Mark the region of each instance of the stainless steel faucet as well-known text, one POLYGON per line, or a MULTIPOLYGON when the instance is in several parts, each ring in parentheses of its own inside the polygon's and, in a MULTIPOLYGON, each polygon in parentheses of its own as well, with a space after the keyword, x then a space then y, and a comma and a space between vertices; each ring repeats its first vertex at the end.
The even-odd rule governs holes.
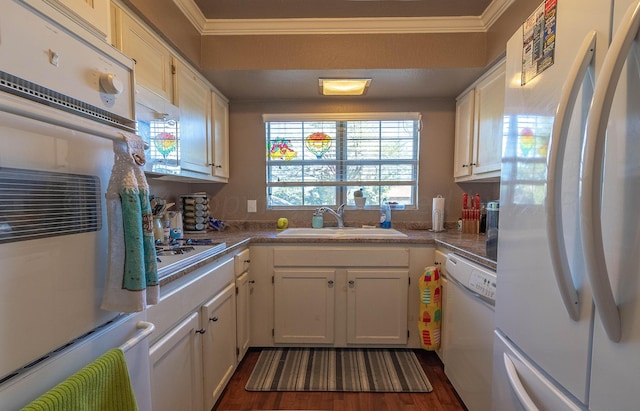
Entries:
POLYGON ((326 212, 332 215, 337 219, 338 227, 339 228, 343 228, 344 226, 344 220, 343 218, 344 214, 344 210, 345 204, 341 204, 337 209, 335 212, 332 208, 324 207, 320 207, 319 210, 323 212, 326 212))

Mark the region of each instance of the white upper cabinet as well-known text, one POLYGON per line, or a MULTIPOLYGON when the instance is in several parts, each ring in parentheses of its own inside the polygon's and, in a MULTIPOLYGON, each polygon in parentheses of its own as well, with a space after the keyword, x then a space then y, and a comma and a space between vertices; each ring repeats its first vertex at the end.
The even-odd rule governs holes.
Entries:
POLYGON ((123 53, 135 61, 135 70, 136 82, 159 96, 170 103, 175 103, 174 96, 174 82, 175 60, 171 51, 148 30, 131 16, 116 6, 112 6, 114 17, 112 40, 115 46, 120 49, 123 53))
POLYGON ((193 171, 210 176, 213 164, 213 146, 211 136, 211 94, 209 86, 192 70, 184 64, 179 64, 177 76, 178 98, 178 104, 180 112, 180 165, 182 169, 193 171))
POLYGON ((227 180, 229 176, 229 153, 228 149, 229 143, 229 108, 228 101, 222 96, 215 92, 212 92, 212 112, 213 150, 213 168, 212 172, 214 176, 222 179, 227 180))
POLYGON ((463 181, 499 178, 501 166, 504 109, 505 75, 505 65, 503 60, 495 66, 484 75, 466 92, 457 99, 456 112, 456 137, 454 155, 454 176, 457 181, 463 181))
POLYGON ((58 3, 62 5, 86 23, 84 26, 94 33, 105 41, 109 36, 110 24, 110 14, 109 10, 110 2, 109 0, 54 0, 58 3))
POLYGON ((471 169, 473 142, 474 96, 474 89, 470 89, 464 94, 458 97, 456 104, 455 133, 454 164, 454 178, 459 178, 466 177, 471 175, 471 169))

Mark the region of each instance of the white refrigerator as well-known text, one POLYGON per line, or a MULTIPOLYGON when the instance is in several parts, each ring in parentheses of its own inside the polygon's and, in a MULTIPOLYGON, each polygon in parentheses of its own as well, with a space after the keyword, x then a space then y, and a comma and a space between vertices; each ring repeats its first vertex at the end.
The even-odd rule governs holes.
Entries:
POLYGON ((640 20, 639 0, 559 0, 544 2, 539 12, 550 12, 548 19, 531 17, 508 42, 505 111, 505 131, 501 182, 492 405, 493 410, 564 410, 623 411, 640 409, 640 221, 637 209, 640 203, 640 52, 636 39, 640 20))

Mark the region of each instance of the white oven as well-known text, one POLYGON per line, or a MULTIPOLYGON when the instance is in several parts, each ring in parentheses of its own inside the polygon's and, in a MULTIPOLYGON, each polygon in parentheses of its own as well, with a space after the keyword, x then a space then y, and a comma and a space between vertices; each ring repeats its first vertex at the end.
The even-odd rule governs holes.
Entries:
MULTIPOLYGON (((145 320, 145 312, 129 316, 99 309, 106 273, 108 226, 104 196, 114 161, 113 141, 122 138, 121 133, 134 131, 133 62, 114 48, 88 34, 69 30, 56 23, 68 19, 47 6, 46 2, 4 0, 0 17, 0 350, 0 409, 14 409, 33 399, 100 355, 105 349, 119 346, 138 333, 137 322, 145 320), (39 9, 51 12, 45 16, 25 3, 39 4, 39 9)), ((146 359, 137 352, 142 343, 127 355, 127 360, 146 359)))

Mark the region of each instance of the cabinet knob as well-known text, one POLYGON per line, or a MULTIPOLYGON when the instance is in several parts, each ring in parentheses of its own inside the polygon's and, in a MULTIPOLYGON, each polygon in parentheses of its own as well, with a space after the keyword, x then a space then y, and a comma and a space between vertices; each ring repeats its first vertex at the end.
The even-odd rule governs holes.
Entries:
POLYGON ((216 322, 220 319, 216 316, 209 318, 210 321, 216 322))
POLYGON ((253 284, 255 283, 255 280, 249 280, 248 283, 253 284))
POLYGON ((205 334, 206 333, 206 329, 203 328, 203 329, 196 330, 195 333, 201 334, 205 334))
POLYGON ((252 261, 249 259, 245 260, 244 259, 244 263, 249 263, 252 261))
POLYGON ((469 167, 469 165, 467 164, 463 164, 462 167, 465 168, 469 167))
POLYGON ((470 166, 475 166, 478 164, 476 163, 470 163, 470 166))
POLYGON ((355 283, 355 281, 354 280, 350 280, 348 283, 350 284, 348 285, 354 285, 355 283))
POLYGON ((435 260, 434 265, 441 265, 441 262, 436 261, 435 260))
POLYGON ((329 285, 333 285, 334 283, 334 281, 333 280, 329 280, 328 283, 329 285))

